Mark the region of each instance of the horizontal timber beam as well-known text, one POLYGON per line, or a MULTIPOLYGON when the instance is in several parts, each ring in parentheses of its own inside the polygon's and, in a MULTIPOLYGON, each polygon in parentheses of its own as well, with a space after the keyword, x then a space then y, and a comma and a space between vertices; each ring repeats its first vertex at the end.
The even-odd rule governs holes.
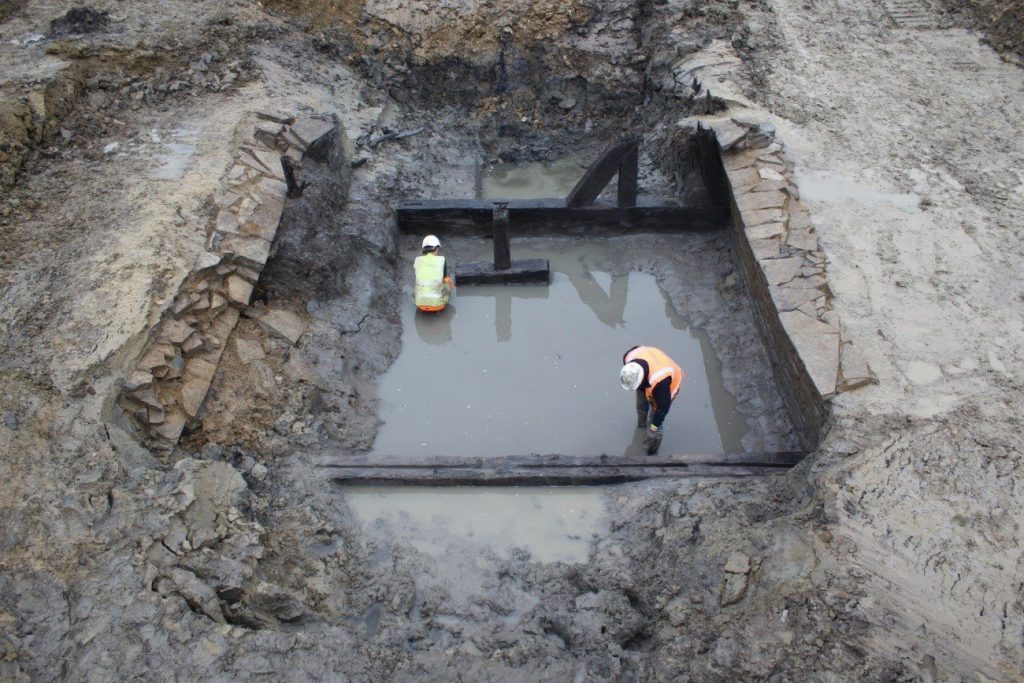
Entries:
MULTIPOLYGON (((507 201, 510 230, 517 236, 554 235, 603 235, 651 232, 662 233, 675 233, 691 231, 712 231, 726 228, 729 217, 728 206, 681 206, 670 200, 658 200, 640 197, 635 206, 618 206, 613 202, 599 201, 587 206, 569 207, 563 198, 511 200, 507 201)), ((395 210, 399 231, 408 234, 436 234, 444 236, 492 236, 494 200, 468 199, 437 199, 433 200, 406 200, 396 203, 395 210)))
POLYGON ((323 459, 319 464, 331 480, 344 485, 477 486, 586 485, 625 483, 655 478, 710 477, 741 477, 777 474, 798 463, 804 453, 778 453, 724 454, 704 454, 638 457, 616 456, 534 456, 400 458, 381 456, 336 456, 323 459))

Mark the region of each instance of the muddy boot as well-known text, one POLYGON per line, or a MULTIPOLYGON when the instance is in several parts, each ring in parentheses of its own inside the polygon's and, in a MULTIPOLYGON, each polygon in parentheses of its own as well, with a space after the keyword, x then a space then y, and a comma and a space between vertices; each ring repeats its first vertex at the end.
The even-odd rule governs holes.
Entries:
POLYGON ((653 455, 657 453, 662 441, 663 436, 663 432, 659 430, 648 429, 645 441, 645 446, 647 455, 653 455))
POLYGON ((649 409, 649 404, 643 391, 636 391, 637 428, 643 428, 647 427, 647 421, 649 409))

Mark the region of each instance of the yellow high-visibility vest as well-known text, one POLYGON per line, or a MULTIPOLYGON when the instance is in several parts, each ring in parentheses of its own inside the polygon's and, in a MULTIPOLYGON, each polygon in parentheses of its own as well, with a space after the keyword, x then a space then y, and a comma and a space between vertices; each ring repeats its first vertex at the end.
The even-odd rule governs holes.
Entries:
POLYGON ((424 254, 416 258, 414 263, 415 279, 415 306, 420 307, 435 307, 447 305, 450 297, 450 291, 444 280, 445 257, 435 254, 424 254))

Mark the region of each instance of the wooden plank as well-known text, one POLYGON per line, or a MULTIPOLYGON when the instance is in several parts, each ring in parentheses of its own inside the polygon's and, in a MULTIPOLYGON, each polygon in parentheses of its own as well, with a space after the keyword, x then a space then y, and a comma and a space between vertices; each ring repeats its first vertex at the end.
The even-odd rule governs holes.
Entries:
POLYGON ((592 205, 602 191, 616 174, 629 155, 638 149, 639 141, 631 138, 615 144, 606 150, 588 169, 569 193, 566 199, 566 205, 570 207, 580 207, 592 205))
MULTIPOLYGON (((639 196, 634 207, 621 207, 603 200, 586 207, 567 207, 562 199, 513 200, 508 203, 510 229, 518 236, 557 235, 581 235, 602 236, 639 233, 678 233, 690 231, 712 231, 726 228, 730 217, 728 207, 711 205, 682 206, 672 200, 660 200, 639 196)), ((400 231, 407 234, 436 234, 442 236, 491 236, 493 232, 493 200, 405 200, 395 205, 396 220, 400 231)))
POLYGON ((501 203, 495 203, 492 214, 494 261, 494 270, 500 271, 510 269, 512 265, 510 247, 509 217, 507 204, 501 203))
POLYGON ((547 284, 550 280, 550 269, 548 259, 525 259, 511 262, 510 268, 498 270, 493 263, 485 262, 473 262, 457 265, 454 269, 457 286, 470 285, 499 284, 547 284))
POLYGON ((542 486, 597 485, 628 483, 657 478, 705 478, 769 476, 785 472, 785 468, 764 468, 740 466, 721 466, 692 465, 679 467, 611 467, 511 468, 502 469, 445 467, 427 468, 385 468, 365 467, 335 468, 326 470, 330 479, 340 485, 355 486, 542 486))
POLYGON ((625 157, 618 171, 617 200, 619 207, 632 207, 636 205, 638 194, 638 167, 639 151, 637 147, 625 157))
POLYGON ((318 462, 318 466, 337 468, 345 467, 406 468, 489 468, 493 469, 514 468, 603 467, 681 467, 700 465, 713 466, 735 466, 790 467, 800 462, 807 454, 799 451, 779 452, 667 454, 648 456, 623 456, 601 455, 571 456, 555 454, 536 455, 474 456, 438 456, 406 457, 382 455, 348 455, 340 454, 325 457, 318 462))

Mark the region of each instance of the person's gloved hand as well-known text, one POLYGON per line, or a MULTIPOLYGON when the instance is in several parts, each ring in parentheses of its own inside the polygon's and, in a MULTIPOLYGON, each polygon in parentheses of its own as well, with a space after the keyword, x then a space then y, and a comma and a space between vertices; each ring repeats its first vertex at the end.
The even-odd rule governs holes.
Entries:
POLYGON ((652 455, 658 452, 663 436, 663 434, 656 425, 651 424, 648 428, 645 440, 646 451, 648 455, 652 455))

